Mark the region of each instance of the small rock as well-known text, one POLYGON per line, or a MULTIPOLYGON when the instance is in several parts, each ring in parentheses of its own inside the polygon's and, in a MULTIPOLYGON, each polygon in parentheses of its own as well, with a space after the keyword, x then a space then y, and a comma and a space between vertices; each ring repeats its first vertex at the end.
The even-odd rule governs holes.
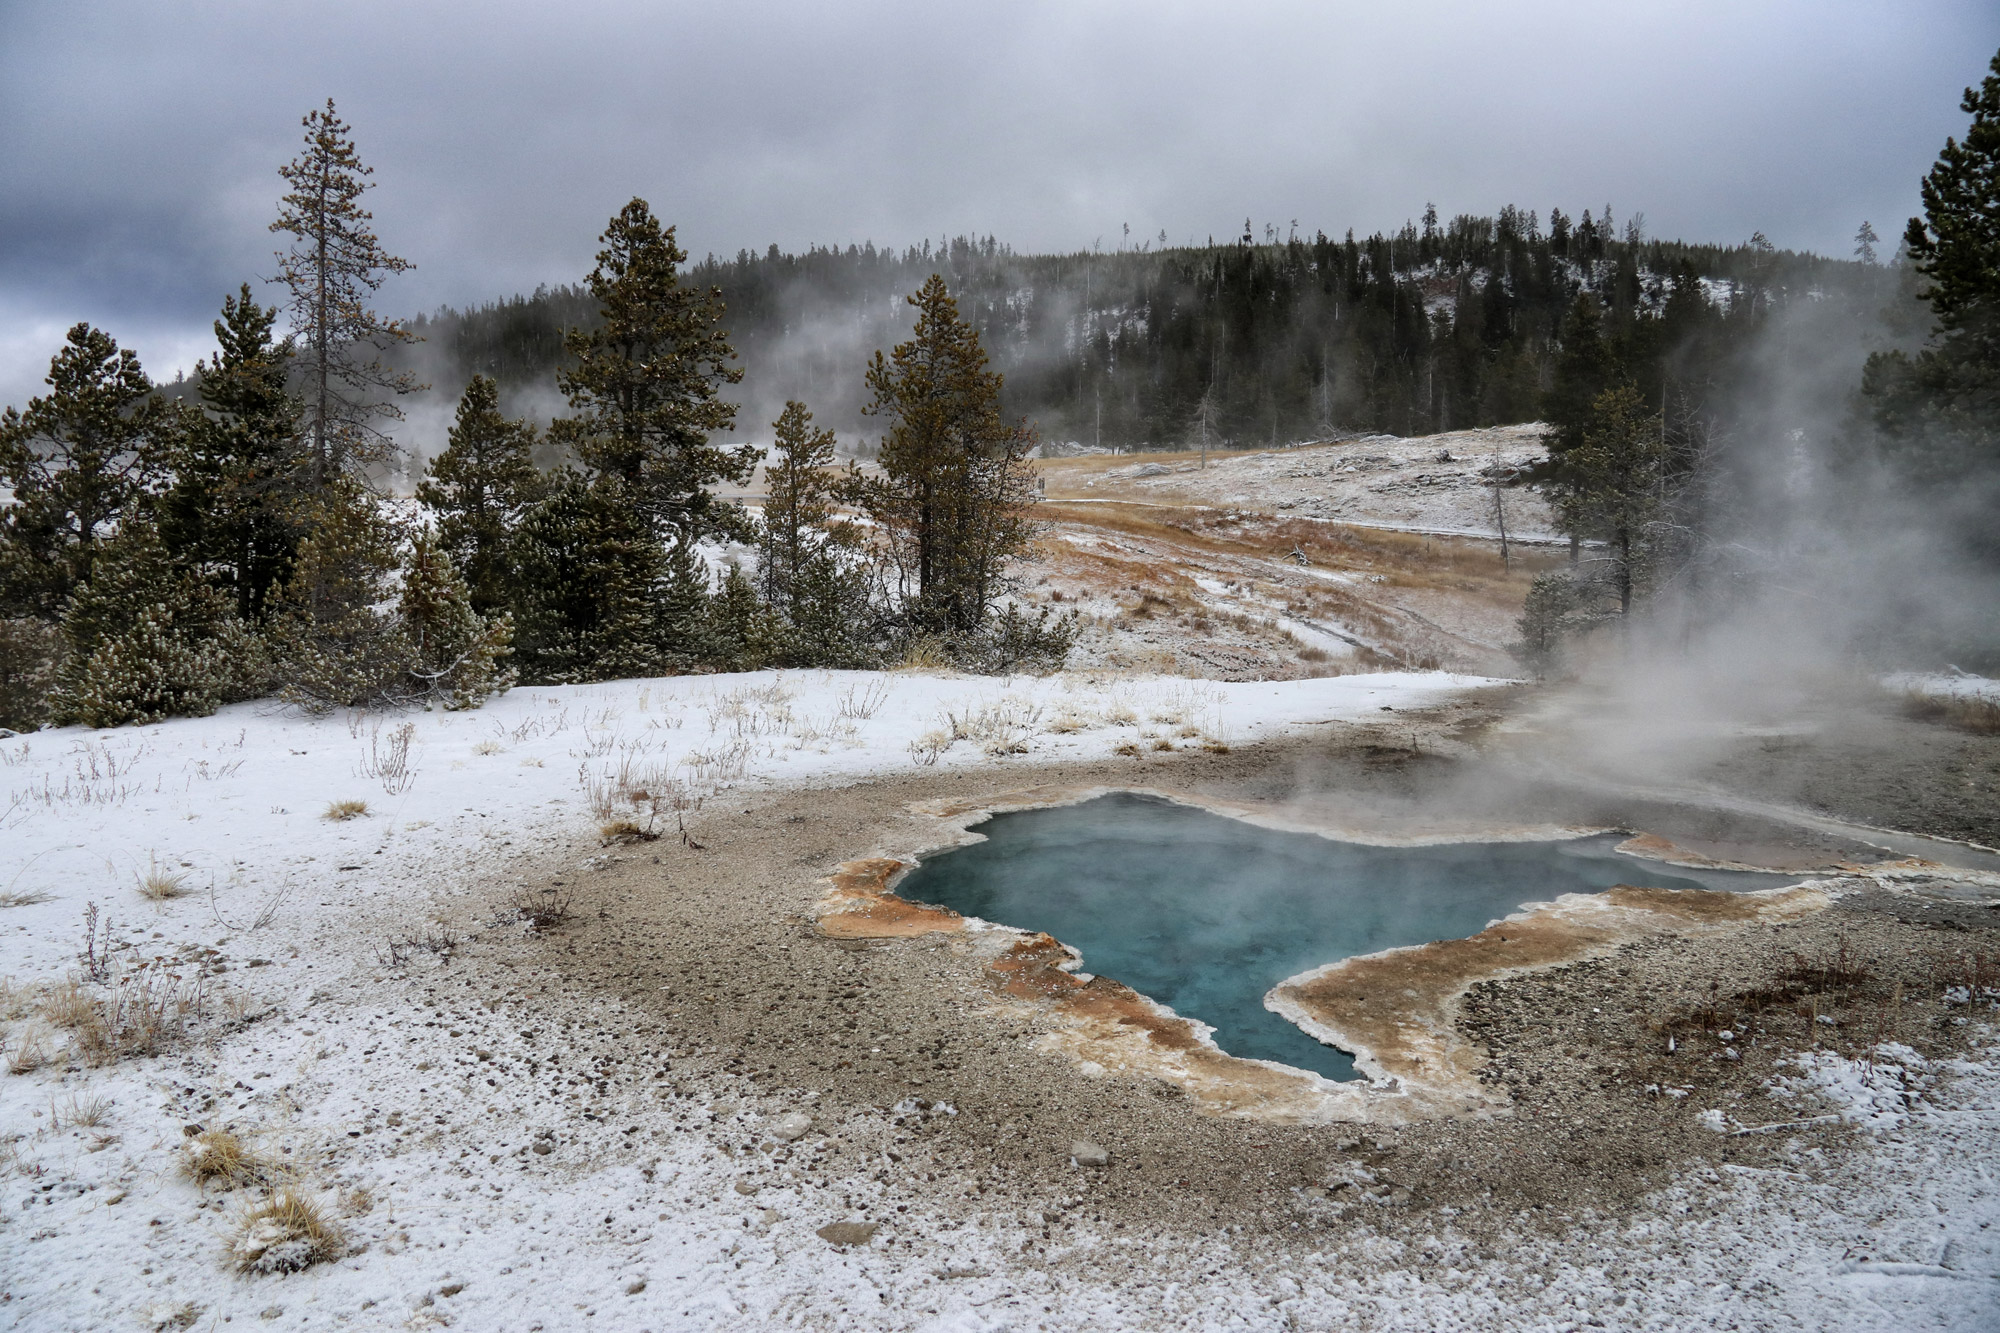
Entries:
POLYGON ((818 1228, 815 1234, 832 1244, 840 1246, 850 1246, 867 1245, 879 1228, 879 1224, 871 1222, 833 1222, 818 1228))
POLYGON ((760 1227, 767 1228, 772 1227, 784 1219, 782 1213, 772 1208, 765 1208, 758 1211, 757 1218, 760 1227))
POLYGON ((804 1112, 792 1112, 777 1119, 771 1126, 769 1132, 776 1138, 785 1142, 793 1142, 805 1135, 812 1126, 812 1117, 804 1112))
POLYGON ((553 1144, 546 1140, 536 1140, 531 1147, 531 1151, 538 1155, 549 1155, 553 1150, 553 1144))
POLYGON ((1097 1168, 1108 1166, 1110 1155, 1107 1149, 1090 1142, 1079 1140, 1071 1143, 1069 1153, 1074 1164, 1080 1167, 1097 1168))
POLYGON ((631 1282, 625 1289, 625 1294, 631 1296, 639 1294, 645 1291, 647 1287, 647 1282, 644 1278, 631 1282))
POLYGON ((733 1189, 738 1195, 754 1195, 758 1190, 758 1186, 753 1182, 747 1179, 739 1179, 734 1182, 733 1189))
POLYGON ((259 1318, 263 1320, 273 1320, 282 1316, 284 1312, 283 1306, 273 1305, 265 1308, 259 1312, 259 1318))

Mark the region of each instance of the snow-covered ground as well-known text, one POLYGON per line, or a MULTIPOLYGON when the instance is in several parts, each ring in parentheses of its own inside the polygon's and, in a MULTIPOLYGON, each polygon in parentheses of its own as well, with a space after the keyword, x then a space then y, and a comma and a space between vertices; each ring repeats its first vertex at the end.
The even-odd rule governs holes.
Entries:
MULTIPOLYGON (((585 1115, 529 1078, 553 1023, 533 964, 464 962, 524 926, 466 912, 490 877, 586 874, 601 857, 592 792, 639 785, 692 800, 731 790, 827 783, 887 770, 1107 755, 1123 744, 1244 744, 1326 721, 1436 702, 1480 681, 1414 673, 1242 685, 1077 675, 1006 680, 898 673, 764 673, 516 691, 475 713, 303 718, 252 705, 135 730, 45 732, 0 742, 0 950, 7 1059, 24 1070, 0 1077, 0 1326, 28 1330, 167 1328, 751 1329, 1313 1328, 1495 1329, 1573 1327, 1992 1328, 2000 1282, 2000 1208, 1988 1165, 2000 1080, 1993 1060, 1909 1076, 1899 1114, 1868 1113, 1880 1146, 1866 1157, 1684 1179, 1634 1221, 1577 1220, 1574 1237, 1478 1251, 1440 1214, 1421 1250, 1361 1228, 1329 1239, 1304 1264, 1275 1264, 1242 1237, 1092 1232, 1029 1254, 1039 1219, 945 1211, 919 1199, 872 1243, 839 1248, 820 1236, 830 1196, 806 1177, 840 1171, 830 1193, 856 1206, 889 1198, 879 1171, 895 1114, 951 1114, 907 1108, 794 1130, 782 1117, 815 1112, 733 1079, 690 1093, 616 1093, 585 1115), (200 1189, 180 1169, 191 1134, 229 1127, 339 1223, 345 1256, 289 1275, 237 1272, 243 1213, 263 1191, 200 1189), (108 948, 107 985, 207 987, 190 1039, 104 1065, 76 1056, 45 1014, 55 986, 108 948), (149 900, 137 886, 179 874, 183 896, 149 900), (404 967, 381 956, 389 938, 412 940, 404 967), (96 905, 100 938, 85 947, 85 905, 96 905), (327 818, 340 801, 366 802, 365 814, 327 818)), ((573 1062, 628 1038, 615 997, 573 997, 560 1043, 573 1062)), ((1840 1094, 1861 1075, 1805 1068, 1798 1095, 1840 1094)))
POLYGON ((1133 464, 1098 458, 1053 461, 1041 464, 1051 498, 1147 501, 1234 507, 1301 518, 1329 520, 1352 526, 1428 534, 1497 538, 1501 512, 1512 540, 1533 543, 1557 542, 1548 505, 1537 491, 1517 485, 1502 489, 1499 513, 1488 468, 1522 471, 1546 457, 1545 427, 1536 423, 1412 437, 1377 436, 1217 458, 1204 468, 1186 453, 1157 455, 1133 464))
POLYGON ((1884 687, 1893 691, 1944 698, 1985 699, 2000 702, 2000 680, 1960 671, 1951 673, 1898 673, 1883 678, 1884 687))

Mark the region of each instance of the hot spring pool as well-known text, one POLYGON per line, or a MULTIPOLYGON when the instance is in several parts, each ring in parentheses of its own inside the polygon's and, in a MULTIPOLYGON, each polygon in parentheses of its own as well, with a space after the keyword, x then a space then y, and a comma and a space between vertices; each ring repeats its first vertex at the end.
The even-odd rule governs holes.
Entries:
POLYGON ((1375 847, 1268 829, 1153 797, 1117 793, 1074 806, 999 814, 977 828, 986 841, 934 855, 897 884, 897 895, 1025 930, 1044 931, 1083 952, 1085 970, 1109 977, 1214 1028, 1217 1045, 1233 1055, 1275 1061, 1339 1080, 1357 1077, 1351 1058, 1262 1007, 1264 994, 1287 977, 1349 956, 1474 934, 1525 903, 1620 885, 1742 890, 1786 883, 1784 875, 1679 870, 1613 851, 1618 835, 1564 841, 1375 847))

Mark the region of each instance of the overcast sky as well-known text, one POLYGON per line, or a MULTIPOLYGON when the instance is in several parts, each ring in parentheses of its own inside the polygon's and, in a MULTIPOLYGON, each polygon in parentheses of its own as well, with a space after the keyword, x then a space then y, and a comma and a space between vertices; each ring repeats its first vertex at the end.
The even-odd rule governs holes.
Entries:
POLYGON ((1916 208, 1916 181, 1964 118, 1956 103, 2000 45, 2000 7, 1987 0, 1611 3, 1088 3, 593 2, 317 3, 0 0, 0 402, 24 402, 68 325, 87 319, 111 331, 163 379, 209 350, 208 325, 227 290, 271 271, 278 166, 298 151, 301 115, 331 95, 377 175, 369 199, 385 243, 416 266, 382 291, 381 309, 402 315, 579 278, 608 215, 643 194, 697 253, 989 232, 1023 250, 1072 249, 1167 233, 1175 242, 1236 235, 1244 219, 1334 233, 1398 226, 1434 199, 1443 215, 1519 206, 1644 212, 1650 235, 1733 242, 1760 228, 1778 244, 1846 255, 1862 218, 1890 237, 1916 208))

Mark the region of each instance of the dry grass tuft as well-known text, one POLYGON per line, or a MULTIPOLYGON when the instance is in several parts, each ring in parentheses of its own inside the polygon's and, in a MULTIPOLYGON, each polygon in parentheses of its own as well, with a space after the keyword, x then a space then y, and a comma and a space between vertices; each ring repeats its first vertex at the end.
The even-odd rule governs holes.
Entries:
POLYGON ((1135 742, 1128 741, 1115 746, 1114 753, 1121 756, 1136 757, 1142 753, 1141 747, 1135 742))
POLYGON ((184 896, 190 892, 187 873, 163 865, 154 857, 149 854, 148 864, 145 870, 136 873, 137 886, 141 896, 154 901, 164 901, 184 896))
POLYGON ((73 1031, 99 1020, 98 1003, 81 979, 71 975, 49 989, 40 1003, 41 1016, 56 1027, 73 1031))
POLYGON ((30 1029, 15 1038, 7 1051, 7 1069, 10 1074, 20 1075, 32 1072, 48 1063, 48 1054, 39 1031, 30 1029))
POLYGON ((1939 722, 1956 729, 1977 734, 2000 734, 2000 700, 1976 695, 1952 695, 1910 690, 1903 694, 1903 708, 1907 715, 1922 720, 1939 722))
POLYGON ((625 844, 640 842, 657 841, 661 836, 659 832, 641 825, 629 819, 610 819, 600 825, 598 830, 602 845, 625 844))
POLYGON ((323 814, 323 818, 334 821, 345 821, 364 816, 368 813, 367 801, 347 799, 330 802, 323 814))
POLYGON ((921 638, 909 643, 894 669, 904 671, 936 671, 948 669, 952 663, 942 644, 934 638, 921 638))
POLYGON ((473 754, 484 756, 490 756, 505 753, 505 747, 497 741, 489 739, 481 741, 472 747, 473 754))
POLYGON ((33 987, 20 985, 10 977, 0 978, 0 1022, 11 1022, 30 1016, 36 1009, 39 999, 39 990, 33 987))
POLYGON ((50 1129, 75 1128, 99 1128, 108 1123, 111 1103, 104 1098, 75 1094, 60 1105, 52 1101, 50 1111, 50 1129))
POLYGON ((245 1273, 266 1274, 295 1272, 340 1258, 346 1251, 344 1235, 312 1198, 294 1189, 286 1189, 246 1212, 230 1250, 238 1270, 245 1273))
POLYGON ((115 976, 101 992, 74 974, 49 990, 41 1002, 42 1017, 71 1034, 71 1057, 95 1065, 107 1065, 123 1057, 151 1055, 183 1036, 204 1017, 208 998, 206 984, 199 975, 185 976, 155 964, 143 964, 115 976))
POLYGON ((1054 735, 1071 734, 1085 730, 1091 725, 1088 717, 1071 710, 1065 709, 1058 712, 1047 724, 1046 730, 1054 735))
POLYGON ((0 909, 35 905, 53 900, 53 895, 43 890, 9 890, 0 891, 0 909))
POLYGON ((238 1135, 229 1129, 214 1129, 197 1134, 186 1143, 182 1160, 182 1172, 203 1187, 218 1180, 225 1188, 270 1184, 283 1174, 280 1165, 254 1150, 238 1135))

